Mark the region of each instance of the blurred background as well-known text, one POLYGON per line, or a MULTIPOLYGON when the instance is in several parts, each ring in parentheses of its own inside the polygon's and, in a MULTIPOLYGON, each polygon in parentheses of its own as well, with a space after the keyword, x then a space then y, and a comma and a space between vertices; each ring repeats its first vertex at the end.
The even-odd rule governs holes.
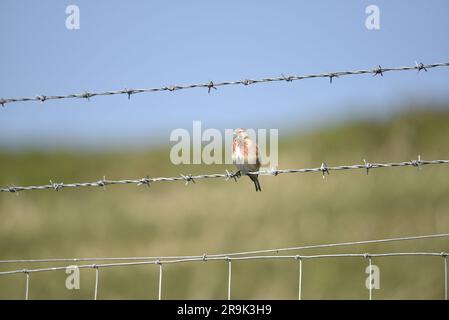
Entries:
MULTIPOLYGON (((0 97, 6 98, 136 88, 287 75, 415 65, 415 61, 426 63, 449 61, 447 1, 284 1, 280 3, 257 1, 214 3, 207 1, 184 2, 116 1, 6 1, 0 1, 0 97), (75 3, 80 9, 80 30, 67 30, 65 7, 75 3), (380 8, 380 30, 367 30, 365 7, 373 4, 380 8)), ((449 69, 437 68, 419 74, 415 71, 385 73, 383 77, 366 75, 337 78, 330 86, 328 79, 222 87, 208 94, 206 89, 141 94, 83 99, 8 104, 0 110, 0 185, 45 185, 50 180, 64 183, 116 179, 222 172, 230 165, 173 165, 170 161, 170 132, 178 127, 191 130, 194 119, 202 121, 203 128, 279 128, 279 168, 317 167, 324 161, 329 165, 400 161, 415 159, 449 159, 449 69)), ((443 165, 380 170, 334 172, 324 181, 319 173, 260 177, 263 193, 255 193, 251 181, 245 177, 238 182, 202 181, 186 186, 182 183, 154 183, 150 189, 135 186, 65 189, 59 192, 35 191, 0 195, 0 260, 13 259, 90 257, 197 255, 347 241, 449 232, 449 170, 443 165)), ((381 271, 380 289, 374 291, 374 299, 440 299, 443 292, 442 258, 409 257, 374 259, 381 271)), ((366 259, 348 258, 304 262, 303 299, 366 299, 366 259)), ((293 261, 233 262, 233 299, 295 299, 297 288, 297 264, 293 261)), ((220 262, 167 265, 164 270, 163 299, 226 299, 227 263, 220 262)), ((157 299, 158 266, 101 269, 99 299, 157 299)), ((88 299, 93 297, 94 270, 81 270, 81 290, 66 290, 64 271, 31 275, 30 299, 88 299)), ((449 251, 447 238, 324 250, 308 250, 307 254, 339 252, 449 251)), ((24 294, 25 276, 0 276, 0 299, 22 299, 24 294)), ((0 264, 0 271, 47 266, 46 264, 0 264)))

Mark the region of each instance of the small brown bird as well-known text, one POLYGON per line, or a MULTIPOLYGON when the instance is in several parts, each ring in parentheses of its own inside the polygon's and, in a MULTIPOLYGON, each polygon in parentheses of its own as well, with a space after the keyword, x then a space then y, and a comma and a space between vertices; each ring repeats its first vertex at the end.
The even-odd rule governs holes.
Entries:
POLYGON ((253 181, 255 185, 256 191, 261 191, 261 187, 258 178, 258 174, 247 174, 250 172, 254 172, 259 171, 260 165, 257 142, 251 140, 246 129, 239 128, 234 131, 232 151, 232 156, 233 162, 236 166, 240 173, 246 175, 253 181))

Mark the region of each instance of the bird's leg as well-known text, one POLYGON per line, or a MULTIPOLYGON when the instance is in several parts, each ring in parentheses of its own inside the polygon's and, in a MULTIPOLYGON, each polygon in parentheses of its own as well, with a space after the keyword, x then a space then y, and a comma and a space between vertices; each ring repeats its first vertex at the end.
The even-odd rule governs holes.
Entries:
POLYGON ((253 181, 255 186, 256 192, 259 191, 261 191, 260 182, 259 184, 258 178, 257 176, 249 174, 248 177, 253 181))

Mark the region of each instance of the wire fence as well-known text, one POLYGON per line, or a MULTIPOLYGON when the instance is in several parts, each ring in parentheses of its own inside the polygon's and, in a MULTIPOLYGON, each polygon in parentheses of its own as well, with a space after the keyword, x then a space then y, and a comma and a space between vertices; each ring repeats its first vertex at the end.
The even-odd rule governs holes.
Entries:
MULTIPOLYGON (((70 263, 89 262, 93 263, 75 265, 79 269, 95 269, 95 277, 93 299, 98 299, 100 284, 100 270, 113 267, 128 267, 142 265, 157 265, 159 269, 158 286, 158 299, 162 299, 164 265, 184 263, 215 261, 227 263, 228 273, 226 284, 227 298, 232 299, 232 264, 241 261, 272 260, 291 260, 298 264, 297 287, 298 299, 302 299, 303 291, 302 287, 304 275, 303 268, 303 261, 318 259, 360 258, 368 260, 369 276, 369 292, 368 299, 372 299, 373 286, 372 281, 372 259, 395 257, 431 257, 443 259, 443 299, 448 299, 448 269, 447 262, 448 250, 441 252, 424 251, 402 252, 389 252, 371 253, 365 252, 337 253, 329 253, 309 255, 299 254, 278 254, 282 252, 300 251, 308 249, 318 249, 392 242, 441 238, 449 238, 449 233, 431 235, 336 243, 261 250, 207 255, 152 257, 127 257, 32 259, 6 260, 0 260, 0 265, 15 264, 72 262, 70 263)), ((258 83, 279 82, 290 82, 314 78, 328 78, 331 84, 335 78, 352 75, 370 74, 374 76, 383 76, 385 72, 400 71, 428 71, 429 69, 449 66, 449 62, 426 64, 416 62, 414 66, 382 68, 380 65, 372 69, 368 69, 286 76, 216 82, 211 81, 202 83, 166 86, 140 89, 127 89, 98 92, 87 92, 63 95, 38 95, 34 97, 4 98, 0 99, 1 106, 16 102, 58 100, 65 99, 89 99, 98 96, 127 95, 129 100, 133 94, 199 88, 206 88, 209 93, 219 87, 233 85, 242 85, 246 86, 258 83)), ((74 183, 55 183, 50 180, 50 184, 34 186, 17 186, 11 185, 0 189, 0 192, 18 193, 22 191, 33 190, 53 190, 58 191, 64 188, 91 187, 104 187, 111 185, 135 184, 148 186, 156 182, 169 182, 182 181, 187 184, 202 179, 221 179, 237 181, 240 176, 240 172, 231 172, 227 170, 223 173, 192 175, 181 175, 177 177, 146 177, 138 179, 109 180, 104 177, 98 181, 74 183)), ((417 160, 385 163, 370 163, 364 160, 364 164, 329 166, 323 162, 320 167, 296 169, 279 169, 275 168, 248 173, 262 175, 277 176, 281 174, 319 172, 324 177, 333 171, 361 169, 366 171, 366 175, 372 169, 413 166, 420 168, 425 165, 436 164, 449 164, 449 160, 421 160, 420 155, 417 160)), ((31 275, 44 272, 66 271, 74 265, 0 271, 0 276, 19 274, 25 274, 25 300, 30 298, 31 275)))
MULTIPOLYGON (((104 177, 100 180, 93 182, 67 183, 55 183, 50 180, 50 184, 37 186, 19 186, 11 185, 1 189, 0 192, 4 192, 17 193, 21 191, 36 190, 53 190, 58 191, 64 188, 95 187, 105 187, 109 185, 114 185, 135 184, 139 186, 143 185, 150 186, 151 183, 158 182, 169 182, 184 181, 186 184, 193 183, 197 180, 204 179, 224 179, 227 181, 234 178, 235 183, 241 175, 240 172, 231 172, 227 170, 225 173, 220 173, 196 175, 186 175, 182 174, 177 177, 157 177, 151 178, 147 176, 139 179, 108 180, 104 177)), ((371 169, 402 167, 412 166, 420 168, 425 165, 449 164, 449 160, 422 160, 419 155, 417 160, 406 161, 402 162, 378 163, 371 163, 364 161, 364 164, 333 166, 327 166, 325 162, 319 167, 313 168, 291 169, 279 169, 273 168, 269 170, 264 170, 247 173, 267 176, 277 176, 281 174, 303 173, 316 172, 321 172, 324 178, 326 174, 329 175, 331 171, 351 170, 362 169, 366 170, 367 175, 371 169)))
POLYGON ((0 264, 21 263, 75 262, 88 261, 94 262, 105 261, 112 261, 112 262, 51 267, 13 270, 0 272, 0 276, 5 276, 17 274, 24 274, 26 278, 25 285, 25 299, 29 298, 31 274, 46 272, 63 271, 76 269, 95 269, 95 277, 93 299, 98 299, 100 269, 115 267, 127 267, 143 265, 155 265, 159 266, 158 289, 158 299, 162 300, 163 276, 163 265, 196 262, 219 261, 226 262, 228 267, 228 275, 226 283, 227 298, 231 300, 232 286, 232 263, 240 261, 273 260, 291 260, 298 264, 298 300, 302 298, 303 261, 318 259, 347 258, 362 258, 368 260, 369 274, 368 299, 372 299, 373 284, 372 277, 372 258, 402 257, 434 257, 443 259, 443 299, 448 299, 448 283, 447 252, 400 252, 364 253, 331 253, 308 255, 298 254, 290 254, 278 255, 282 252, 300 251, 308 249, 318 249, 392 242, 398 242, 442 238, 449 238, 449 233, 427 235, 360 241, 344 242, 261 250, 207 255, 208 254, 185 256, 153 257, 130 257, 108 258, 84 258, 62 259, 40 259, 18 260, 0 260, 0 264))
POLYGON ((127 95, 129 100, 132 94, 167 91, 175 91, 185 89, 202 88, 206 88, 210 94, 211 89, 217 90, 218 87, 234 85, 242 85, 246 86, 259 83, 278 82, 290 82, 307 79, 316 78, 328 78, 331 84, 334 78, 353 75, 371 74, 375 76, 379 75, 382 76, 387 72, 397 71, 424 70, 426 73, 429 69, 449 66, 449 62, 427 64, 415 62, 414 66, 394 67, 384 68, 380 66, 372 69, 368 69, 330 72, 299 75, 283 75, 276 77, 270 77, 259 79, 248 79, 233 81, 228 81, 216 82, 210 81, 202 83, 178 85, 172 85, 159 87, 139 89, 127 89, 98 92, 87 92, 63 95, 38 95, 34 97, 4 98, 0 99, 0 105, 4 107, 7 104, 18 102, 37 101, 44 102, 48 100, 75 99, 85 99, 89 100, 93 97, 98 96, 127 95))

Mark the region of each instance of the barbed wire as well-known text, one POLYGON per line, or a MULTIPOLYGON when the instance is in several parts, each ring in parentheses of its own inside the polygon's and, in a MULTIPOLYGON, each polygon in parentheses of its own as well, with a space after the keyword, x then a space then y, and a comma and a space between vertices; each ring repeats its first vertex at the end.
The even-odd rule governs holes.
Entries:
MULTIPOLYGON (((149 187, 151 183, 158 182, 167 182, 184 181, 186 184, 193 183, 197 180, 206 179, 214 179, 223 178, 227 181, 234 178, 235 183, 241 175, 240 172, 231 172, 227 170, 225 173, 221 173, 194 175, 186 175, 182 174, 178 177, 157 177, 151 178, 148 176, 139 179, 107 180, 105 176, 100 180, 92 182, 68 183, 55 183, 50 180, 50 184, 37 186, 19 186, 11 185, 0 189, 0 192, 4 192, 17 193, 21 191, 38 190, 53 190, 58 191, 64 188, 93 187, 104 187, 112 185, 135 184, 139 186, 145 185, 149 187)), ((420 168, 425 165, 436 164, 449 164, 449 160, 422 160, 419 155, 417 160, 406 161, 402 162, 378 163, 369 163, 365 159, 363 164, 332 166, 328 166, 323 162, 320 167, 296 169, 281 169, 273 168, 269 170, 264 170, 247 173, 250 174, 267 176, 277 176, 281 174, 318 172, 322 173, 323 178, 332 171, 364 169, 368 175, 370 169, 386 168, 411 166, 420 168)))
POLYGON ((289 82, 314 78, 328 78, 331 84, 335 78, 352 75, 372 74, 374 76, 378 75, 382 76, 387 72, 396 71, 423 70, 426 72, 430 69, 440 67, 449 67, 449 62, 428 64, 415 62, 414 66, 395 67, 385 68, 379 66, 372 69, 367 69, 347 71, 340 71, 321 73, 298 75, 283 75, 276 77, 270 77, 258 79, 248 79, 233 81, 228 81, 216 82, 210 81, 202 83, 164 86, 160 87, 137 89, 126 89, 97 92, 90 92, 86 91, 81 93, 62 95, 38 95, 34 97, 6 98, 0 99, 0 105, 4 107, 6 104, 18 102, 35 101, 39 101, 42 103, 48 100, 73 99, 77 98, 90 100, 90 98, 97 96, 127 95, 129 100, 132 94, 167 91, 175 91, 184 89, 203 88, 207 88, 210 94, 211 89, 217 90, 217 87, 233 85, 242 85, 246 86, 258 83, 278 82, 282 81, 289 82))

